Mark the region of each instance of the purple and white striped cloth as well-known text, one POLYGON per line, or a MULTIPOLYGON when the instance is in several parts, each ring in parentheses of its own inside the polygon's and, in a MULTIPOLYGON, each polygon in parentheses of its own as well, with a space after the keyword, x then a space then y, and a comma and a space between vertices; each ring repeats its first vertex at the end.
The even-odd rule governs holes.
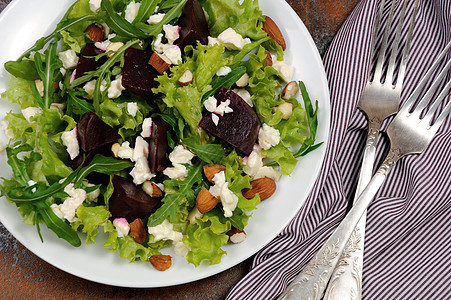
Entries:
MULTIPOLYGON (((368 68, 376 58, 376 51, 372 51, 373 33, 380 0, 363 0, 357 6, 339 31, 323 59, 330 86, 332 111, 330 141, 320 175, 304 206, 280 235, 256 255, 250 272, 229 293, 226 299, 273 299, 283 292, 287 286, 313 256, 343 218, 349 201, 354 195, 366 136, 367 124, 365 116, 357 107, 358 100, 367 80, 368 68)), ((412 155, 401 159, 389 175, 368 210, 363 271, 363 299, 451 299, 451 118, 448 118, 426 151, 421 155, 412 155)), ((420 0, 401 101, 406 100, 439 53, 451 39, 451 0, 420 0)), ((383 132, 378 144, 377 165, 384 158, 389 146, 388 138, 383 132)), ((385 25, 391 1, 386 1, 381 23, 385 25)), ((406 0, 408 7, 406 18, 411 18, 414 0, 406 0)), ((376 37, 376 48, 381 43, 382 31, 376 37)), ((399 18, 400 6, 395 9, 395 22, 399 18)), ((382 132, 386 129, 389 119, 384 122, 382 132)), ((449 52, 442 67, 451 57, 449 52)), ((450 101, 450 94, 445 101, 450 101)))

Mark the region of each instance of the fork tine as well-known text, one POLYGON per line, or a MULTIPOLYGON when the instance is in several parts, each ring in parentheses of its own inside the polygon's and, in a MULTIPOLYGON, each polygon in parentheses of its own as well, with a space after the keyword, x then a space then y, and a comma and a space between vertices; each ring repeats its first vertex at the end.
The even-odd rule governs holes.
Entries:
MULTIPOLYGON (((427 82, 441 62, 443 58, 451 48, 451 40, 445 47, 433 63, 432 65, 422 79, 415 89, 408 98, 405 103, 401 108, 399 111, 399 114, 404 114, 410 111, 415 103, 416 99, 418 99, 427 82)), ((423 105, 424 105, 428 103, 423 101, 423 105)), ((417 107, 418 110, 419 105, 420 107, 421 102, 417 107)), ((423 107, 421 110, 425 107, 424 106, 423 107)))
MULTIPOLYGON (((431 108, 423 120, 424 120, 430 123, 432 118, 436 112, 436 111, 439 107, 441 102, 448 94, 449 90, 451 87, 451 79, 439 95, 431 108)), ((451 110, 451 101, 449 101, 444 108, 431 127, 432 132, 434 132, 438 130, 438 129, 449 114, 451 110)))
MULTIPOLYGON (((403 83, 406 70, 407 59, 408 59, 410 52, 410 47, 412 39, 414 27, 415 27, 416 16, 418 10, 419 0, 416 0, 412 17, 408 33, 406 44, 402 55, 401 62, 399 69, 396 86, 400 86, 398 87, 401 88, 403 83)), ((406 0, 405 3, 409 2, 406 0)))
MULTIPOLYGON (((447 64, 434 81, 421 100, 418 104, 414 111, 412 111, 412 115, 417 115, 415 116, 419 117, 422 111, 428 104, 432 98, 437 88, 441 83, 444 77, 448 74, 448 70, 450 69, 451 65, 451 60, 449 60, 447 64)), ((433 110, 439 101, 435 101, 433 105, 429 110, 429 112, 433 111, 433 110)))
MULTIPOLYGON (((389 33, 391 28, 396 0, 393 0, 391 6, 387 24, 384 32, 383 41, 380 50, 376 65, 373 81, 376 80, 380 81, 382 76, 382 71, 385 59, 388 40, 389 33)), ((385 1, 382 1, 378 19, 379 22, 378 26, 380 25, 380 21, 382 17, 385 1)))

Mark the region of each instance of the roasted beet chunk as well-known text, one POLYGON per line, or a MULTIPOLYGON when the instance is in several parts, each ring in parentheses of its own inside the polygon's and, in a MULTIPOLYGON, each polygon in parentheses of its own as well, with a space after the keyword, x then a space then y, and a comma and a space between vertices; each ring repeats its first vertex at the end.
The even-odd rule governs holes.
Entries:
POLYGON ((160 201, 147 195, 141 188, 136 186, 131 180, 115 175, 112 180, 114 191, 109 201, 109 209, 112 215, 112 218, 126 218, 128 222, 132 222, 138 218, 146 218, 160 201))
POLYGON ((149 99, 153 94, 151 89, 158 86, 158 82, 155 81, 157 74, 148 63, 152 53, 151 51, 139 50, 140 49, 128 48, 125 54, 125 59, 122 77, 122 84, 124 88, 133 93, 140 96, 145 99, 149 99))
POLYGON ((166 155, 167 155, 169 149, 168 142, 168 133, 170 129, 170 125, 162 120, 161 118, 152 118, 151 136, 149 146, 150 149, 149 158, 150 171, 154 174, 165 169, 168 163, 166 155))
POLYGON ((80 144, 80 148, 86 153, 117 141, 120 137, 116 130, 101 120, 96 114, 92 112, 87 112, 82 118, 77 125, 77 137, 80 144))
POLYGON ((82 49, 80 57, 77 66, 75 75, 75 79, 82 76, 87 72, 95 70, 106 62, 107 58, 106 56, 102 56, 99 60, 95 60, 94 56, 96 56, 104 53, 105 52, 99 49, 92 44, 88 44, 82 49))
POLYGON ((178 24, 181 28, 180 33, 180 38, 175 42, 183 49, 186 45, 191 45, 195 46, 198 40, 203 44, 207 44, 210 33, 203 9, 198 0, 188 0, 184 8, 181 16, 179 20, 178 24))
POLYGON ((233 112, 224 114, 223 116, 219 116, 219 121, 217 126, 213 121, 211 112, 207 112, 200 121, 199 126, 214 136, 215 136, 239 150, 248 156, 252 152, 253 146, 258 136, 260 124, 256 115, 252 109, 242 98, 232 91, 222 86, 215 96, 218 105, 222 102, 230 100, 229 107, 233 108, 233 112))

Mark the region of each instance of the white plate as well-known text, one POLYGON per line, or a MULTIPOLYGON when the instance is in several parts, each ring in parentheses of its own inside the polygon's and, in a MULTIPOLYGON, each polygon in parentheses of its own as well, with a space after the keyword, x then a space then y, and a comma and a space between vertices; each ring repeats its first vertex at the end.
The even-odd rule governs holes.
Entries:
MULTIPOLYGON (((189 264, 181 256, 174 256, 172 268, 164 272, 155 271, 148 263, 142 262, 130 263, 126 260, 119 258, 117 253, 110 253, 101 246, 106 238, 100 235, 96 244, 86 245, 76 248, 61 240, 44 226, 41 226, 44 242, 42 244, 34 226, 24 224, 16 207, 4 198, 0 198, 0 220, 9 231, 28 249, 47 262, 69 273, 95 282, 124 287, 160 287, 181 284, 201 279, 221 272, 249 258, 273 239, 288 223, 303 204, 315 181, 324 157, 326 144, 302 159, 291 177, 283 178, 278 185, 277 193, 270 199, 260 204, 246 228, 247 238, 243 243, 224 247, 228 254, 223 256, 221 263, 216 265, 202 265, 197 268, 189 264)), ((327 143, 328 139, 330 112, 328 86, 322 62, 315 45, 305 26, 288 4, 283 0, 260 0, 261 9, 279 25, 285 37, 288 47, 285 60, 295 66, 295 79, 304 81, 312 99, 319 101, 317 141, 327 143)), ((44 1, 26 0, 14 0, 0 16, 0 87, 0 92, 6 91, 9 76, 2 66, 6 61, 16 59, 39 38, 52 32, 56 24, 73 0, 48 0, 44 1)), ((3 150, 0 159, 0 176, 5 177, 12 176, 3 150)), ((0 103, 0 120, 11 107, 3 98, 0 103)), ((0 138, 3 147, 7 142, 2 131, 0 138)))

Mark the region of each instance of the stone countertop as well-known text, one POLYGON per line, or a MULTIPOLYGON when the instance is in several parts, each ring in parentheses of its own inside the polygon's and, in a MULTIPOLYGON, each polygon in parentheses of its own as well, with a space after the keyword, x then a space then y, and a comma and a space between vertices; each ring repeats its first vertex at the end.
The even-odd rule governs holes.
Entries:
MULTIPOLYGON (((72 298, 79 299, 88 298, 92 299, 115 298, 188 299, 223 299, 231 287, 241 279, 247 272, 251 264, 251 258, 238 265, 211 277, 191 283, 171 287, 144 289, 121 288, 95 283, 76 277, 56 268, 37 257, 23 246, 0 224, 0 275, 1 286, 0 293, 0 299, 9 299, 72 298)), ((287 1, 300 17, 310 32, 316 44, 321 55, 323 55, 331 41, 345 19, 360 0, 289 0, 287 1)), ((6 7, 12 0, 0 0, 0 12, 6 7)))

